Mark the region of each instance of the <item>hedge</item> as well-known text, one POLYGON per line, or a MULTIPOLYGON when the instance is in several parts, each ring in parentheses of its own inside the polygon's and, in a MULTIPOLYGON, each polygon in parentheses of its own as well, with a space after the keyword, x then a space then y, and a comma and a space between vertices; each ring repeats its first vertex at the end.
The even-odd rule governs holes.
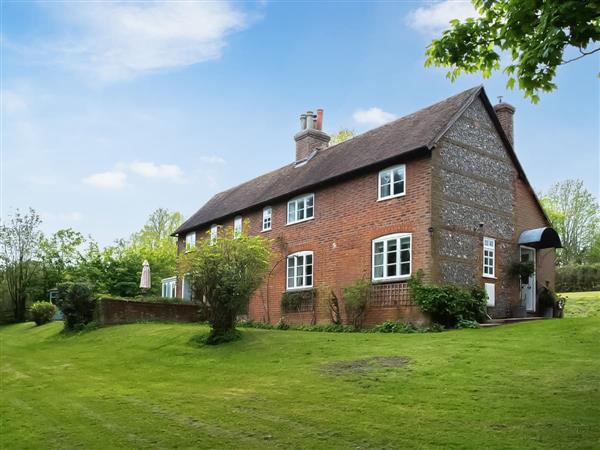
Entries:
POLYGON ((591 291, 600 290, 600 263, 594 264, 565 266, 556 268, 555 290, 558 292, 591 291))

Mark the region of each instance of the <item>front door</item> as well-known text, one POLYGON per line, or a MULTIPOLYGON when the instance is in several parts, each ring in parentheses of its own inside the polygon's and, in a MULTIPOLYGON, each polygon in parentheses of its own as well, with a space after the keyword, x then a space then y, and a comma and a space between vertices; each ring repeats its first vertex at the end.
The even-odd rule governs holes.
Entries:
POLYGON ((536 257, 535 259, 536 252, 533 248, 521 246, 521 262, 532 262, 534 266, 534 272, 525 280, 520 280, 521 286, 521 296, 522 302, 525 306, 528 312, 535 312, 536 304, 536 275, 535 271, 536 257))

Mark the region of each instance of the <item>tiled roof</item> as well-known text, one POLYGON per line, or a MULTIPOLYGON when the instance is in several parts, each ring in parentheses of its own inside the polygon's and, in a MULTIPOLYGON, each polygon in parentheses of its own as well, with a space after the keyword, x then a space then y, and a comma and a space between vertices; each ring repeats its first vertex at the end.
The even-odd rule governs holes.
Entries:
POLYGON ((179 234, 192 229, 214 223, 225 217, 287 197, 306 191, 317 185, 335 180, 354 173, 412 153, 418 150, 431 149, 437 141, 479 94, 483 92, 483 88, 478 86, 360 135, 338 144, 318 151, 314 157, 306 164, 296 167, 294 163, 285 166, 215 195, 200 209, 180 226, 173 234, 179 234))

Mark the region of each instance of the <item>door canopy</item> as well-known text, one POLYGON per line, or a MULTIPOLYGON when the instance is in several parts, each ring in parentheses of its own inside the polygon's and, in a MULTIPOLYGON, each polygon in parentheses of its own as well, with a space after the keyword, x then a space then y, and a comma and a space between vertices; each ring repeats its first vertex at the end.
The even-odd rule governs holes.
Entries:
POLYGON ((522 232, 519 238, 518 243, 521 245, 525 245, 536 249, 555 248, 563 248, 558 234, 552 227, 545 227, 543 228, 530 229, 522 232))

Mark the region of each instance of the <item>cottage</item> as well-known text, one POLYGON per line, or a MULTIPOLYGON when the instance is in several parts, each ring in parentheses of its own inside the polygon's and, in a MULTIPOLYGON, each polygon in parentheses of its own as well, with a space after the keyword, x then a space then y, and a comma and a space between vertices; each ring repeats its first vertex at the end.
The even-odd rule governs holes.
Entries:
MULTIPOLYGON (((536 292, 542 285, 554 285, 555 248, 561 244, 523 171, 513 147, 513 125, 514 107, 506 103, 491 105, 483 87, 475 87, 404 117, 338 144, 329 146, 330 137, 323 131, 323 111, 309 112, 300 116, 300 130, 294 137, 296 145, 295 160, 290 164, 216 195, 176 230, 179 252, 216 233, 218 226, 229 226, 239 230, 247 220, 249 234, 259 234, 285 242, 285 256, 274 267, 268 279, 249 301, 248 314, 251 319, 275 323, 283 316, 292 323, 328 322, 328 307, 311 293, 303 304, 291 311, 282 311, 281 298, 285 291, 313 291, 317 286, 328 285, 342 300, 342 288, 364 277, 373 282, 365 324, 400 319, 416 321, 421 319, 420 313, 411 301, 406 281, 421 269, 427 281, 484 286, 488 294, 488 312, 492 318, 519 317, 538 314, 536 292), (520 260, 534 262, 535 272, 525 280, 509 275, 509 267, 520 260)), ((185 278, 177 280, 176 295, 191 297, 185 278)))

